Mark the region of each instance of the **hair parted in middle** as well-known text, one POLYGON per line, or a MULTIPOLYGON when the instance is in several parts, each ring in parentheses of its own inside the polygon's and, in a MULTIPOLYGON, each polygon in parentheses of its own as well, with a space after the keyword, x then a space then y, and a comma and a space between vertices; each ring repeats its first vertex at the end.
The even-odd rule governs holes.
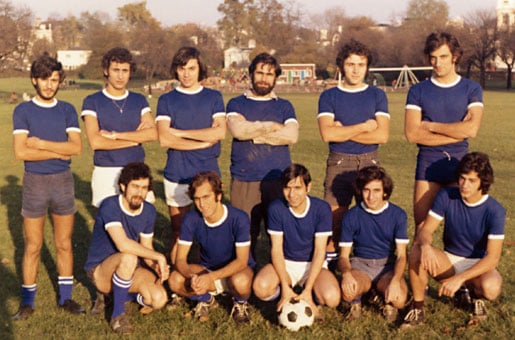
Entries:
POLYGON ((188 62, 188 61, 192 59, 196 59, 198 63, 199 67, 199 74, 198 81, 201 81, 207 78, 207 66, 203 61, 199 50, 193 47, 181 47, 176 53, 173 58, 170 68, 170 74, 174 79, 178 79, 177 71, 178 67, 185 66, 188 62))
POLYGON ((361 201, 362 199, 362 192, 365 186, 370 182, 375 180, 379 180, 382 182, 384 195, 384 199, 387 200, 389 199, 393 191, 393 182, 391 178, 383 167, 373 165, 364 168, 358 171, 357 177, 354 184, 356 196, 358 196, 361 201))
POLYGON ((429 58, 431 53, 437 49, 444 45, 448 46, 454 58, 455 58, 454 63, 458 64, 463 54, 463 51, 461 47, 457 38, 453 34, 446 32, 433 32, 427 36, 424 49, 424 53, 429 60, 429 58))

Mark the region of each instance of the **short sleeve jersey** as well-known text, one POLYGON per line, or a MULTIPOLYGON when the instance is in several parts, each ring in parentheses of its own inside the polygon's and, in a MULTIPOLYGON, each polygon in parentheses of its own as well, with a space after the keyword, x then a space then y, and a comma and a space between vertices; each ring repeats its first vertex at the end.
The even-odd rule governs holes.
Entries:
MULTIPOLYGON (((97 119, 100 130, 121 132, 136 131, 141 122, 141 118, 145 113, 150 112, 149 104, 143 95, 129 91, 120 97, 115 97, 111 95, 105 89, 86 97, 83 102, 81 115, 84 120, 84 116, 91 116, 97 119)), ((143 162, 145 157, 143 146, 139 145, 120 149, 110 150, 94 150, 94 165, 104 167, 122 167, 132 162, 143 162)))
MULTIPOLYGON (((160 121, 164 120, 169 121, 170 126, 182 130, 195 130, 211 127, 215 118, 221 116, 225 116, 224 101, 220 92, 202 86, 198 91, 192 92, 188 92, 180 88, 180 87, 161 96, 158 100, 156 121, 160 121)), ((222 143, 218 142, 212 146, 207 148, 195 150, 178 150, 169 148, 167 152, 168 157, 164 171, 164 175, 166 179, 172 182, 184 184, 189 183, 194 175, 200 171, 207 171, 211 170, 220 174, 217 158, 219 157, 222 143)))
POLYGON ((332 216, 329 204, 319 198, 308 196, 306 211, 300 215, 295 213, 284 198, 278 199, 271 203, 268 210, 268 233, 271 235, 283 235, 283 246, 284 258, 291 261, 310 262, 313 256, 316 237, 327 237, 332 235, 332 216))
POLYGON ((445 219, 443 237, 444 249, 448 252, 458 256, 469 258, 483 258, 486 254, 486 248, 488 239, 504 239, 504 230, 506 215, 505 210, 500 203, 488 195, 484 195, 480 201, 475 204, 471 205, 462 200, 460 193, 458 188, 453 187, 451 188, 444 188, 440 190, 429 213, 433 217, 439 220, 445 219))
MULTIPOLYGON (((478 106, 483 107, 483 97, 482 90, 478 83, 465 78, 458 77, 457 81, 453 84, 445 85, 438 82, 432 78, 421 82, 412 86, 408 93, 406 104, 406 109, 411 109, 421 111, 423 121, 446 123, 452 123, 462 121, 471 107, 478 106)), ((468 151, 468 141, 464 140, 456 143, 438 146, 432 146, 418 145, 421 152, 426 151, 430 151, 454 153, 462 153, 468 151)))
MULTIPOLYGON (((367 85, 356 90, 352 90, 341 87, 334 87, 323 92, 319 98, 318 107, 318 118, 325 116, 333 117, 335 122, 339 122, 344 126, 349 126, 363 123, 370 119, 374 119, 378 116, 390 117, 388 110, 387 98, 384 91, 376 87, 371 87, 367 85)), ((362 154, 372 152, 378 149, 378 144, 364 144, 350 140, 343 142, 329 142, 329 150, 333 152, 349 154, 362 154)))
POLYGON ((393 258, 395 254, 396 244, 409 244, 409 239, 407 233, 407 216, 404 210, 388 201, 385 206, 380 210, 374 211, 367 209, 363 203, 355 206, 346 212, 342 220, 342 226, 339 247, 353 247, 353 256, 369 259, 374 259, 393 258))
MULTIPOLYGON (((223 205, 224 213, 223 217, 217 222, 212 224, 208 223, 197 210, 189 211, 185 216, 181 225, 181 231, 178 243, 191 246, 194 241, 200 245, 200 264, 210 270, 216 270, 225 266, 236 258, 236 247, 250 247, 250 221, 248 215, 243 211, 228 205, 223 205)), ((254 267, 255 263, 249 253, 249 266, 254 267)))
POLYGON ((117 227, 121 226, 129 239, 139 242, 140 238, 148 238, 153 237, 156 215, 156 211, 153 205, 144 201, 139 211, 132 213, 126 210, 122 205, 122 195, 114 195, 103 200, 97 212, 87 259, 84 270, 88 271, 101 263, 108 257, 119 252, 110 236, 108 232, 108 228, 117 227))
MULTIPOLYGON (((230 173, 233 178, 246 182, 268 180, 280 178, 282 172, 291 162, 290 153, 288 145, 279 145, 255 144, 250 140, 239 140, 234 137, 232 141, 230 173)), ((241 114, 246 120, 251 122, 258 121, 271 121, 285 124, 292 121, 297 122, 293 106, 289 101, 279 98, 268 98, 263 100, 244 95, 242 95, 230 100, 227 106, 228 117, 232 114, 241 114)))
MULTIPOLYGON (((66 102, 55 100, 52 104, 39 103, 35 97, 31 101, 22 103, 17 106, 13 113, 13 134, 26 134, 30 137, 37 137, 44 140, 59 142, 64 142, 68 141, 68 133, 73 132, 80 133, 80 129, 76 110, 72 105, 66 102)), ((54 158, 54 159, 35 161, 24 161, 25 171, 33 173, 44 174, 54 174, 69 170, 71 161, 54 158)))

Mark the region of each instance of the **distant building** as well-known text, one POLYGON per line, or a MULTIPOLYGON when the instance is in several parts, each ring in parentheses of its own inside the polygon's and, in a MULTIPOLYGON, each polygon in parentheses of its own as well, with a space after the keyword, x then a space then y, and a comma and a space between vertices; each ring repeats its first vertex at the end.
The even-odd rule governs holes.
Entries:
POLYGON ((313 63, 308 63, 306 64, 281 64, 282 74, 278 77, 277 81, 278 83, 293 84, 303 84, 307 82, 313 82, 316 78, 316 65, 313 63))
POLYGON ((35 28, 34 26, 33 32, 35 40, 44 39, 51 43, 53 42, 52 33, 52 24, 48 22, 44 22, 39 18, 37 18, 36 21, 35 28))
POLYGON ((496 10, 497 14, 497 25, 498 29, 513 29, 515 26, 515 0, 497 0, 497 6, 496 10))
POLYGON ((230 47, 224 51, 224 69, 235 68, 247 68, 250 64, 250 54, 253 48, 248 48, 230 47))
POLYGON ((64 70, 74 70, 82 66, 87 64, 90 56, 92 52, 91 50, 84 50, 76 48, 78 49, 62 50, 57 51, 57 57, 58 61, 62 63, 64 70))

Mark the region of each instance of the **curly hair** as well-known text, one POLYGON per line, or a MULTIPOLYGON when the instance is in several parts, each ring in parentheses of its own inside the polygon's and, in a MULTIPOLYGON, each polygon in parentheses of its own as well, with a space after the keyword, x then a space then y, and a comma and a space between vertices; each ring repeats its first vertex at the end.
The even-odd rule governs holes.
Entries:
POLYGON ((366 167, 358 171, 357 177, 354 184, 355 190, 356 195, 362 200, 362 192, 365 186, 370 182, 376 180, 380 180, 383 185, 384 199, 387 200, 389 199, 393 191, 393 182, 391 178, 383 167, 373 165, 373 166, 366 167))
MULTIPOLYGON (((102 58, 101 64, 103 70, 108 70, 112 62, 123 63, 130 63, 130 71, 132 76, 136 71, 137 67, 132 54, 128 49, 121 47, 114 47, 104 54, 102 58)), ((106 75, 103 76, 107 77, 106 75)))
POLYGON ((59 73, 59 83, 63 82, 65 78, 65 75, 62 64, 54 58, 50 56, 48 52, 45 52, 35 60, 33 62, 31 66, 30 73, 30 77, 36 79, 40 78, 41 79, 45 79, 50 77, 55 70, 59 73))
POLYGON ((344 61, 352 54, 365 57, 367 58, 367 71, 373 60, 373 55, 371 50, 367 46, 360 42, 354 39, 349 40, 351 41, 342 46, 339 51, 336 58, 336 64, 342 74, 345 75, 344 71, 343 66, 344 61))
POLYGON ((118 179, 118 183, 121 190, 121 185, 127 187, 130 182, 134 180, 143 179, 149 178, 149 191, 152 190, 152 177, 150 168, 145 163, 141 162, 133 162, 126 165, 122 170, 118 179))
POLYGON ((480 187, 482 194, 487 194, 491 185, 493 184, 494 180, 494 172, 489 160, 489 156, 484 153, 480 152, 472 152, 467 154, 461 159, 456 168, 455 173, 455 177, 458 182, 460 175, 469 173, 473 171, 477 173, 479 178, 481 182, 480 187))

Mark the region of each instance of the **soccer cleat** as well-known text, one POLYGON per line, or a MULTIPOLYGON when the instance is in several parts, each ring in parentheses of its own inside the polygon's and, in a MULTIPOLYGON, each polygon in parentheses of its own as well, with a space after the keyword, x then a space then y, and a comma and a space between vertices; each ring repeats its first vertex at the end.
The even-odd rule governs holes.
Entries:
POLYGON ((129 321, 128 317, 126 313, 123 313, 111 319, 110 324, 111 329, 116 333, 121 334, 130 334, 134 331, 132 326, 129 321))
POLYGON ((242 303, 235 302, 233 303, 233 307, 231 311, 231 316, 235 322, 239 324, 246 323, 250 321, 248 308, 248 304, 246 301, 242 303))
POLYGON ((398 315, 398 309, 393 306, 390 304, 386 304, 383 308, 382 313, 386 321, 390 323, 394 323, 397 319, 398 315))
POLYGON ((345 320, 350 321, 359 319, 361 316, 361 310, 362 308, 361 303, 351 303, 351 307, 349 311, 345 317, 345 320))
POLYGON ((21 305, 19 309, 15 315, 13 315, 12 319, 15 320, 25 320, 27 319, 33 314, 34 310, 32 306, 28 305, 21 305))
POLYGON ((209 310, 215 307, 216 305, 216 301, 214 297, 211 297, 210 301, 206 302, 198 302, 194 309, 194 318, 202 322, 206 322, 209 318, 208 313, 209 315, 209 310))
POLYGON ((186 306, 187 304, 184 298, 174 293, 175 294, 172 294, 170 301, 167 303, 166 308, 168 311, 172 311, 186 306))
POLYGON ((475 320, 478 322, 486 320, 487 316, 487 310, 484 301, 480 299, 475 299, 473 302, 473 311, 471 323, 475 320))
POLYGON ((91 314, 94 315, 99 315, 105 312, 106 302, 106 296, 102 293, 98 291, 97 292, 95 301, 91 309, 91 314))
POLYGON ((59 305, 59 308, 71 314, 79 315, 81 314, 85 314, 85 309, 79 304, 78 303, 71 299, 67 299, 62 305, 59 305))
POLYGON ((455 307, 470 311, 472 306, 472 300, 470 296, 468 288, 462 287, 455 294, 454 299, 454 303, 455 307))
POLYGON ((409 311, 406 315, 404 319, 402 326, 401 324, 401 329, 407 329, 415 327, 420 325, 424 323, 424 321, 425 313, 423 309, 419 309, 412 306, 409 311))

